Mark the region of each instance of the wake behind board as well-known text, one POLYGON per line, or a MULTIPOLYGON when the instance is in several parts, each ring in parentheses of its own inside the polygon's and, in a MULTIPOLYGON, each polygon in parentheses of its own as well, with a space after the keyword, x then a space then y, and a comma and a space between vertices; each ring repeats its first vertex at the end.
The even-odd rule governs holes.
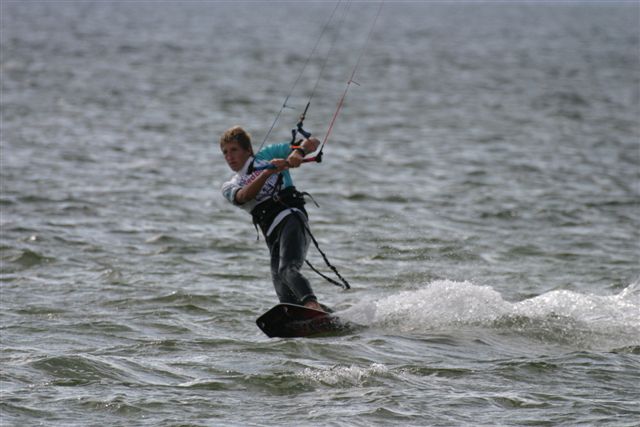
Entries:
POLYGON ((279 337, 283 338, 294 337, 304 337, 326 333, 347 331, 352 328, 349 322, 345 322, 333 314, 313 309, 298 305, 282 303, 275 306, 259 317, 256 321, 259 328, 269 337, 279 337))

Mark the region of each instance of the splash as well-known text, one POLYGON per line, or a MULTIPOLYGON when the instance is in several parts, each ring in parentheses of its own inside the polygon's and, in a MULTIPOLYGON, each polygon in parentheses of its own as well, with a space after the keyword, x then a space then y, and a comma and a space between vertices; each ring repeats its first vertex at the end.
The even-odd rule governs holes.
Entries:
POLYGON ((339 314, 351 321, 373 327, 401 332, 437 332, 461 328, 482 328, 504 333, 512 333, 543 341, 591 347, 604 345, 608 347, 631 347, 640 345, 640 284, 634 283, 616 295, 605 295, 585 294, 567 290, 556 290, 528 299, 517 302, 506 301, 499 292, 489 286, 479 286, 467 281, 461 282, 443 280, 433 282, 420 289, 398 293, 374 302, 363 302, 339 314))
POLYGON ((468 282, 436 281, 419 290, 405 291, 374 302, 366 303, 353 307, 340 315, 358 323, 372 326, 395 327, 407 331, 418 329, 437 329, 444 326, 454 324, 471 324, 480 321, 492 321, 510 312, 509 303, 503 300, 498 292, 487 286, 477 286, 468 282))

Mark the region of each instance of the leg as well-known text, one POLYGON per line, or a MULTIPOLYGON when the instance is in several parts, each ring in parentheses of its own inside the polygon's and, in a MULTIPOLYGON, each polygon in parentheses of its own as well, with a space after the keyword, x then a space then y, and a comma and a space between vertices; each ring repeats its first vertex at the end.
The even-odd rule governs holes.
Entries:
MULTIPOLYGON (((273 284, 278 298, 281 303, 299 304, 299 301, 284 282, 279 272, 280 258, 280 246, 278 237, 277 238, 267 240, 267 244, 270 252, 271 262, 271 272, 273 284)), ((279 230, 275 231, 279 233, 279 230)))
POLYGON ((300 272, 301 267, 305 260, 310 240, 305 228, 302 217, 295 212, 284 219, 279 232, 279 252, 278 275, 281 280, 298 301, 297 304, 305 304, 317 301, 309 282, 300 272))

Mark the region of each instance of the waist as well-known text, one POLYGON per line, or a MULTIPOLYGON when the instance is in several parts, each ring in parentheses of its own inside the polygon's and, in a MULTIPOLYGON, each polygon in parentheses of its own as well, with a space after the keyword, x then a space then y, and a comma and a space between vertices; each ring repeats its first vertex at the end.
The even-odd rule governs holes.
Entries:
POLYGON ((254 224, 260 228, 265 236, 268 236, 270 231, 273 229, 272 225, 276 219, 280 220, 287 215, 287 210, 292 212, 296 210, 300 211, 307 217, 309 217, 304 207, 305 204, 304 195, 296 190, 295 187, 287 187, 272 197, 256 205, 251 212, 254 224))

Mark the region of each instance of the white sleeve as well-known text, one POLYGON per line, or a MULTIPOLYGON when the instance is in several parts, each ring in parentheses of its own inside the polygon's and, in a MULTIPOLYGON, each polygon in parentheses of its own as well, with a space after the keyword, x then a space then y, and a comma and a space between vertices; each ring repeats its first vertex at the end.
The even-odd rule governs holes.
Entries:
POLYGON ((236 177, 231 179, 231 180, 224 183, 221 188, 224 199, 225 198, 231 203, 236 206, 239 206, 235 199, 236 194, 242 187, 238 183, 236 177))

